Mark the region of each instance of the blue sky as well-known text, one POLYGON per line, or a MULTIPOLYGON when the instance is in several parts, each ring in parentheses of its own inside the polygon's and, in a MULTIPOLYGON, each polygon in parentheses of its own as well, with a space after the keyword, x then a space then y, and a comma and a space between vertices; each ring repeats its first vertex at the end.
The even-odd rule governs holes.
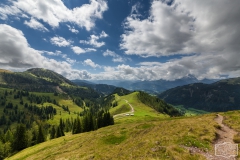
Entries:
POLYGON ((240 34, 239 30, 240 26, 240 10, 239 12, 240 1, 232 0, 230 4, 228 0, 151 0, 53 0, 49 1, 35 0, 1 0, 0 5, 0 68, 16 71, 23 71, 30 68, 38 67, 53 70, 65 76, 70 79, 135 80, 156 80, 160 79, 171 80, 178 79, 189 75, 193 75, 199 79, 208 78, 235 77, 240 76, 240 55, 239 51, 240 34))

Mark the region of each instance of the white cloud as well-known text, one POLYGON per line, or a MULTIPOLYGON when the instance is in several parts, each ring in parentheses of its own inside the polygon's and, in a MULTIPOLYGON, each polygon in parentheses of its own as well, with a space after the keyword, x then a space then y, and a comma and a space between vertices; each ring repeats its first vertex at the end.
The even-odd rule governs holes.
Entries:
POLYGON ((112 60, 114 62, 124 62, 128 60, 131 60, 123 57, 122 57, 114 52, 109 50, 106 50, 103 54, 103 56, 106 56, 104 57, 109 56, 113 57, 112 60))
POLYGON ((96 50, 97 49, 90 48, 86 48, 84 49, 80 47, 76 46, 72 46, 71 49, 72 49, 74 53, 79 54, 77 55, 89 52, 95 52, 96 50))
POLYGON ((11 5, 6 5, 0 6, 0 14, 2 18, 0 19, 7 19, 9 15, 13 15, 19 17, 20 13, 25 14, 27 14, 36 19, 41 20, 53 27, 58 27, 60 22, 71 22, 78 25, 80 27, 84 27, 88 30, 95 26, 95 20, 98 19, 102 19, 102 15, 108 8, 106 1, 102 0, 90 0, 90 4, 85 4, 79 7, 74 8, 71 10, 67 8, 61 0, 52 0, 48 1, 36 0, 18 0, 14 1, 11 1, 11 5))
POLYGON ((108 66, 104 66, 104 71, 107 72, 114 72, 115 71, 115 67, 108 66))
POLYGON ((93 68, 101 68, 101 66, 97 64, 95 64, 91 59, 87 59, 82 63, 85 65, 91 66, 93 68))
POLYGON ((62 55, 62 52, 58 50, 54 51, 56 52, 46 51, 41 51, 41 53, 53 56, 57 56, 62 55))
POLYGON ((70 40, 66 40, 65 38, 58 36, 56 36, 50 39, 50 41, 51 43, 57 46, 62 47, 71 46, 69 45, 73 42, 70 40))
POLYGON ((80 32, 79 31, 75 29, 76 28, 69 26, 71 25, 67 25, 67 26, 71 32, 76 34, 80 32))
POLYGON ((101 38, 105 38, 109 36, 103 31, 102 31, 99 37, 101 38))
POLYGON ((100 47, 106 44, 104 43, 106 42, 99 42, 97 41, 101 38, 109 37, 108 36, 104 31, 102 31, 99 36, 93 35, 90 36, 88 41, 84 40, 80 40, 80 43, 91 45, 95 47, 100 47))
POLYGON ((93 48, 85 48, 85 51, 88 52, 96 52, 97 50, 93 48))
POLYGON ((85 50, 77 46, 72 46, 71 48, 74 52, 74 53, 78 54, 85 53, 85 50))
POLYGON ((145 66, 150 66, 148 67, 155 66, 160 66, 163 64, 159 62, 141 62, 136 65, 145 66))
POLYGON ((55 52, 47 51, 40 51, 41 54, 46 54, 52 56, 61 56, 64 60, 65 58, 66 62, 71 63, 69 64, 73 64, 77 62, 75 59, 68 58, 67 55, 62 53, 61 51, 57 50, 55 52))
POLYGON ((76 62, 76 60, 75 59, 67 58, 66 57, 66 61, 71 64, 77 63, 76 62))
POLYGON ((53 54, 52 53, 45 51, 39 51, 32 48, 31 48, 26 39, 24 36, 23 32, 17 29, 5 24, 0 24, 0 53, 1 57, 0 62, 0 68, 12 70, 24 70, 30 68, 36 67, 40 68, 44 68, 52 70, 65 76, 70 79, 74 79, 78 78, 79 79, 84 78, 82 79, 87 79, 91 78, 91 74, 86 71, 81 71, 73 69, 72 68, 71 64, 65 61, 57 61, 53 59, 50 59, 44 56, 43 57, 43 53, 49 54, 53 54))
POLYGON ((1 5, 0 8, 0 19, 5 20, 7 19, 10 14, 10 16, 15 15, 20 15, 21 11, 20 9, 15 6, 1 5))
POLYGON ((170 6, 161 1, 153 0, 149 17, 142 20, 138 18, 130 16, 126 18, 126 20, 124 24, 126 29, 125 34, 122 35, 122 39, 121 48, 124 49, 126 54, 134 54, 147 57, 150 56, 165 56, 177 54, 184 54, 218 52, 226 48, 239 49, 240 47, 236 47, 236 40, 239 36, 238 30, 240 23, 239 19, 240 11, 236 6, 240 6, 240 1, 235 1, 231 3, 227 3, 226 0, 214 0, 210 1, 206 0, 199 1, 195 0, 175 0, 173 4, 170 6))
MULTIPOLYGON (((65 57, 67 61, 59 61, 45 57, 43 54, 57 55, 61 56, 65 55, 58 51, 54 52, 40 51, 31 48, 26 39, 21 31, 5 24, 0 24, 0 53, 1 57, 0 62, 0 68, 7 69, 26 69, 36 67, 50 69, 65 76, 70 79, 106 79, 139 80, 156 80, 160 79, 171 80, 181 78, 189 74, 194 75, 199 79, 206 78, 218 78, 222 75, 229 75, 229 77, 234 77, 240 74, 240 65, 239 54, 235 53, 235 57, 231 54, 226 55, 204 54, 198 54, 182 57, 184 58, 171 60, 163 63, 155 62, 143 62, 139 63, 139 67, 134 67, 122 64, 115 67, 107 66, 103 66, 104 72, 97 74, 91 74, 86 71, 77 70, 72 68, 72 64, 74 64, 75 60, 65 57)), ((95 63, 90 59, 86 59, 83 63, 94 68, 100 68, 101 66, 95 63)))
POLYGON ((203 55, 195 54, 197 55, 186 56, 182 58, 178 59, 174 59, 163 63, 157 62, 142 62, 137 65, 140 67, 130 67, 132 66, 122 64, 115 67, 104 67, 104 72, 98 74, 92 75, 92 79, 98 79, 131 80, 157 80, 161 79, 168 80, 180 79, 189 75, 194 75, 196 78, 201 79, 207 78, 212 79, 218 79, 224 76, 228 75, 228 77, 236 77, 240 75, 240 62, 237 55, 235 56, 235 60, 229 61, 225 58, 220 55, 217 56, 212 54, 207 55, 203 55), (234 66, 231 64, 234 63, 234 66))
POLYGON ((31 28, 36 29, 34 30, 39 30, 45 32, 45 31, 49 32, 49 30, 45 27, 43 27, 45 26, 36 20, 37 19, 31 18, 30 21, 23 21, 25 22, 23 23, 31 28))
MULTIPOLYGON (((190 73, 200 79, 205 78, 219 78, 225 75, 232 77, 240 75, 240 66, 239 53, 240 47, 239 43, 240 39, 240 34, 239 30, 240 22, 240 9, 236 6, 240 6, 240 1, 233 1, 230 3, 225 0, 214 0, 210 1, 206 0, 199 1, 195 0, 175 0, 171 6, 167 5, 165 1, 161 1, 153 0, 150 11, 150 16, 146 19, 142 19, 136 16, 129 16, 124 23, 125 32, 122 36, 121 48, 124 49, 126 54, 131 55, 138 55, 142 57, 148 57, 153 56, 157 57, 164 56, 175 55, 179 54, 184 56, 177 59, 173 59, 165 63, 147 62, 140 63, 141 67, 132 68, 134 71, 131 78, 137 73, 140 75, 150 73, 144 78, 149 79, 152 75, 157 75, 151 79, 166 79, 169 80, 183 77, 190 73), (139 72, 141 69, 144 73, 139 72)), ((137 74, 134 78, 140 78, 137 74)))

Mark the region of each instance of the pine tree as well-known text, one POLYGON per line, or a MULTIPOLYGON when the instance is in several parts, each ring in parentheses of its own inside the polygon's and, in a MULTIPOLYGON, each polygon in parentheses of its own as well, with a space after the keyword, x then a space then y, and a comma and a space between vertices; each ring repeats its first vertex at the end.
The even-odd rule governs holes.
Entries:
POLYGON ((56 134, 56 138, 63 136, 65 136, 63 131, 62 131, 60 126, 58 126, 56 134))
POLYGON ((9 129, 5 134, 5 142, 9 142, 12 143, 13 141, 13 135, 11 131, 9 129))
POLYGON ((39 125, 38 130, 37 143, 41 143, 45 141, 44 133, 41 125, 39 125))
POLYGON ((65 125, 62 119, 63 118, 60 118, 60 122, 59 125, 61 133, 61 136, 64 136, 64 127, 65 125))
POLYGON ((77 117, 76 124, 76 134, 79 133, 83 132, 82 131, 81 121, 80 121, 79 117, 77 117))
POLYGON ((26 139, 28 139, 26 131, 26 126, 22 124, 21 124, 17 126, 16 131, 14 135, 13 146, 12 145, 13 150, 18 151, 19 151, 23 149, 27 148, 28 140, 26 139))
POLYGON ((52 126, 50 134, 50 139, 54 139, 55 137, 56 131, 54 126, 52 126))
POLYGON ((77 121, 78 120, 74 119, 72 130, 72 134, 76 134, 77 133, 76 128, 77 130, 77 121))

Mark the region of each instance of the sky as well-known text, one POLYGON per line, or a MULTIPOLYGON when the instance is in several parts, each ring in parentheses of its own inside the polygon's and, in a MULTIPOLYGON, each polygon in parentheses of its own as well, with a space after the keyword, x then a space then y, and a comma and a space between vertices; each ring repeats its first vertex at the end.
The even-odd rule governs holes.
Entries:
POLYGON ((199 79, 214 79, 236 77, 240 76, 240 0, 0 0, 0 68, 15 71, 24 71, 30 68, 43 68, 52 70, 72 80, 76 79, 85 80, 173 80, 192 75, 199 79))

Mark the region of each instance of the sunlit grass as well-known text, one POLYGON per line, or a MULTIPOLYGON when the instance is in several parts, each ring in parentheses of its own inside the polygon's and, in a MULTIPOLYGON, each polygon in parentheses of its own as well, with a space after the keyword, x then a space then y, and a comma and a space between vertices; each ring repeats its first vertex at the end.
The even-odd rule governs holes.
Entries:
MULTIPOLYGON (((198 116, 170 118, 168 115, 160 114, 153 109, 141 103, 137 98, 137 92, 124 96, 116 96, 115 100, 118 101, 118 107, 122 105, 126 105, 126 99, 134 108, 134 116, 125 116, 115 119, 115 125, 105 127, 95 131, 73 135, 68 133, 63 137, 48 141, 26 149, 9 158, 10 159, 73 159, 118 159, 122 160, 143 159, 168 159, 170 160, 175 159, 178 160, 187 159, 200 160, 206 158, 199 154, 190 154, 188 150, 184 147, 196 147, 205 151, 208 150, 213 151, 212 143, 215 138, 215 132, 217 124, 214 120, 216 114, 207 114, 198 116)), ((55 97, 62 104, 70 106, 71 115, 67 112, 63 112, 61 107, 54 105, 58 112, 51 124, 58 124, 61 116, 65 118, 73 116, 71 110, 78 109, 75 107, 81 108, 77 106, 70 100, 66 98, 62 100, 55 97), (62 115, 59 115, 60 110, 62 115)))
POLYGON ((95 159, 180 159, 205 159, 202 155, 196 154, 190 154, 188 150, 182 146, 197 147, 203 150, 213 150, 211 143, 215 137, 215 128, 216 122, 213 120, 215 115, 205 115, 203 116, 199 116, 187 118, 175 119, 167 119, 158 121, 150 121, 130 123, 122 123, 102 128, 96 131, 74 135, 70 135, 49 141, 29 148, 24 150, 8 159, 88 159, 94 158, 95 159))
MULTIPOLYGON (((118 106, 111 109, 110 108, 110 113, 112 113, 118 109, 121 110, 125 104, 126 105, 129 107, 129 110, 126 112, 130 112, 131 110, 128 104, 127 104, 125 100, 126 100, 133 106, 134 110, 134 116, 125 116, 117 117, 115 120, 116 123, 133 123, 143 121, 155 120, 169 118, 169 116, 168 115, 159 113, 153 109, 140 102, 137 97, 138 92, 135 92, 128 95, 122 96, 115 95, 115 99, 118 103, 118 106)), ((117 113, 115 112, 116 114, 123 113, 125 112, 119 112, 117 113)))

